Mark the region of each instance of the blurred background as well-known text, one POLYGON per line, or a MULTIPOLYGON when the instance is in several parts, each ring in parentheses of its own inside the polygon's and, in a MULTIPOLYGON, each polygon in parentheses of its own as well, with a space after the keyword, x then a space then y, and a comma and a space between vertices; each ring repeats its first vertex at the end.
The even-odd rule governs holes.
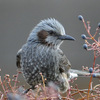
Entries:
MULTIPOLYGON (((91 51, 89 52, 83 49, 82 46, 84 44, 84 40, 81 39, 81 34, 87 34, 82 22, 78 20, 78 15, 83 15, 84 19, 91 22, 91 34, 94 34, 98 24, 100 21, 100 0, 0 0, 0 68, 2 69, 1 74, 3 76, 6 74, 10 74, 10 76, 11 76, 16 73, 17 68, 16 65, 16 54, 17 52, 26 41, 29 34, 36 24, 40 22, 40 20, 48 18, 54 18, 60 21, 65 28, 67 34, 68 34, 76 38, 76 41, 64 41, 64 42, 61 46, 61 48, 66 55, 70 61, 73 69, 82 69, 82 66, 86 66, 91 67, 93 63, 93 52, 91 51)), ((74 82, 74 84, 78 83, 79 88, 87 88, 89 82, 89 78, 78 78, 78 80, 74 82)), ((21 82, 21 84, 26 84, 24 80, 22 75, 20 75, 19 79, 21 82)), ((93 85, 99 83, 98 79, 94 79, 94 81, 93 85)), ((100 58, 98 58, 96 62, 100 64, 100 58)))

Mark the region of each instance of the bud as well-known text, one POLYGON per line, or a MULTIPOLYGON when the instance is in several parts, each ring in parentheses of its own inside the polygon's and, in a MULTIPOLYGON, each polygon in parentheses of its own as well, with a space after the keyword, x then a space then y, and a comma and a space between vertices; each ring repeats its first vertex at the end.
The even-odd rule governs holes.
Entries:
POLYGON ((83 16, 81 14, 80 16, 79 14, 78 19, 82 21, 83 20, 83 16))
POLYGON ((100 28, 100 23, 98 23, 98 27, 100 28))
POLYGON ((81 37, 82 39, 86 39, 86 35, 84 34, 82 34, 81 37))
POLYGON ((92 77, 95 78, 96 76, 96 74, 93 74, 92 77))
POLYGON ((93 72, 93 68, 91 68, 93 67, 89 68, 89 72, 92 73, 93 72))
POLYGON ((83 44, 83 48, 87 50, 88 47, 87 44, 83 44))

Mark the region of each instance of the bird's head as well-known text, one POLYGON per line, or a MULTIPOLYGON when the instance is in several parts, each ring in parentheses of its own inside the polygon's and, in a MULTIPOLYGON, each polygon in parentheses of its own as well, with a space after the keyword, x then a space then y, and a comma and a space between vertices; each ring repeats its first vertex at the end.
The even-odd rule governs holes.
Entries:
POLYGON ((65 34, 65 30, 63 26, 62 27, 61 23, 54 19, 50 18, 51 19, 47 19, 43 20, 38 24, 37 25, 32 31, 28 38, 27 42, 35 42, 43 44, 41 45, 56 46, 60 46, 60 44, 61 44, 63 40, 76 40, 74 38, 69 35, 65 34))

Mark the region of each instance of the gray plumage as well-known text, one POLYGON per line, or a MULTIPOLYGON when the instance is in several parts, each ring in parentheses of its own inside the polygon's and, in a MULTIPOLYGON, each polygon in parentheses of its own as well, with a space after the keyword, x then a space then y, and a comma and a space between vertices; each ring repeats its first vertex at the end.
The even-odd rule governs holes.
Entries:
POLYGON ((61 92, 66 92, 69 87, 68 78, 68 70, 70 69, 71 65, 69 61, 60 48, 61 43, 62 45, 63 40, 74 40, 74 38, 70 36, 65 34, 65 31, 63 26, 56 20, 51 18, 51 19, 42 20, 32 31, 29 36, 27 40, 26 45, 25 43, 19 51, 18 51, 17 55, 17 59, 16 63, 18 68, 21 68, 22 72, 27 83, 33 87, 34 88, 36 84, 42 83, 42 79, 40 73, 42 73, 44 78, 46 78, 46 84, 50 83, 48 82, 52 82, 54 83, 58 86, 58 90, 61 92))

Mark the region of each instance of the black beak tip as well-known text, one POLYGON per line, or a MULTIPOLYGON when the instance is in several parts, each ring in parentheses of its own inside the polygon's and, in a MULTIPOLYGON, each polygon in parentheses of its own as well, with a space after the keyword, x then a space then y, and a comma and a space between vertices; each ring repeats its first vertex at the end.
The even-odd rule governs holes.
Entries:
POLYGON ((69 35, 66 35, 66 40, 71 40, 75 41, 75 38, 69 35))
POLYGON ((76 39, 72 37, 71 41, 72 40, 75 41, 76 39))

